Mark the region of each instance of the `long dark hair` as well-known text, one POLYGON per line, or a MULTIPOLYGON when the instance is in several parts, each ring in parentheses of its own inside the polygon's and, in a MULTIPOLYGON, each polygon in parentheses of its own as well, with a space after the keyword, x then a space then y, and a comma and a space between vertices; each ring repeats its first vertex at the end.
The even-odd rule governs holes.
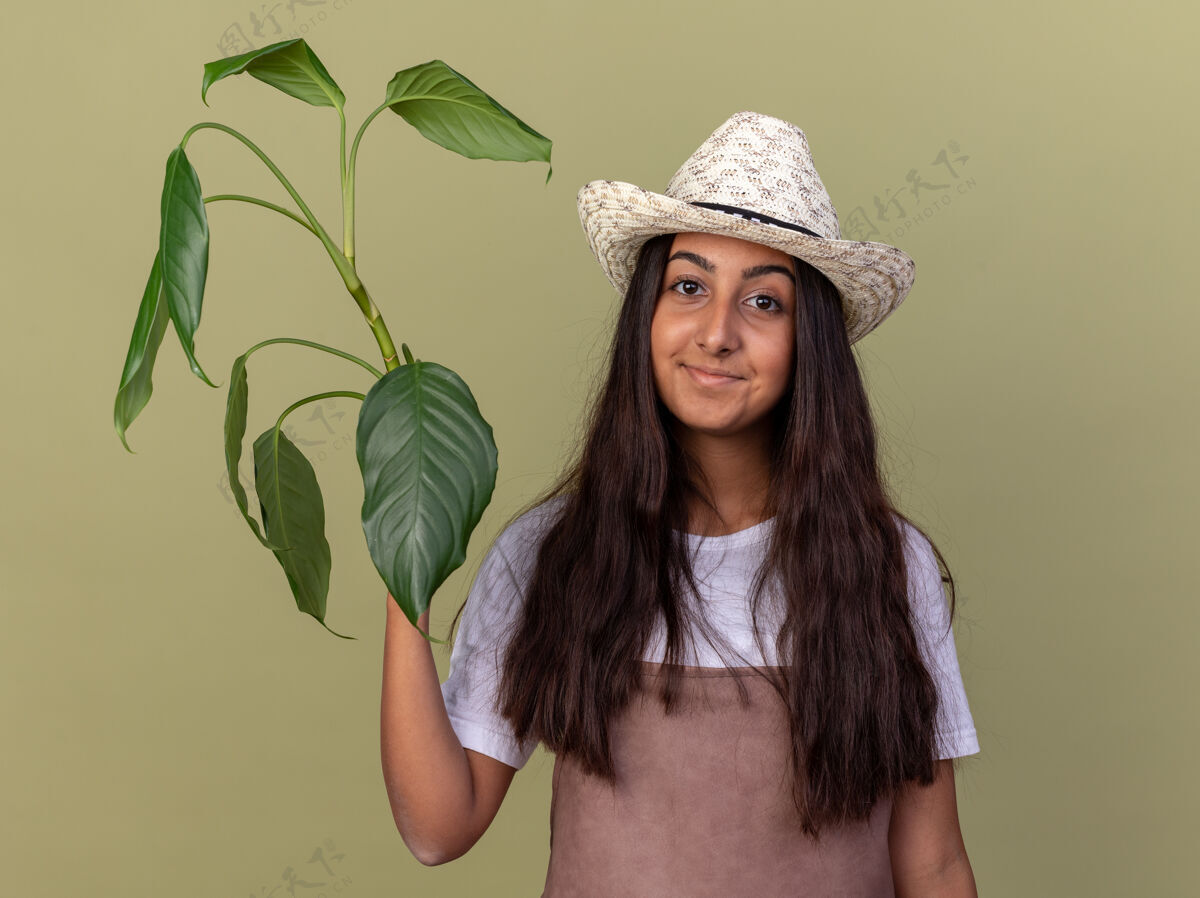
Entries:
MULTIPOLYGON (((864 819, 878 800, 909 781, 930 784, 934 776, 937 688, 922 659, 911 619, 901 519, 916 527, 895 509, 881 480, 868 398, 847 336, 837 289, 821 272, 797 258, 794 382, 775 409, 767 515, 776 518, 767 554, 752 587, 754 621, 766 583, 778 584, 787 612, 775 643, 780 666, 767 677, 790 710, 794 800, 804 832, 818 838, 823 827, 864 819)), ((665 627, 667 668, 661 695, 667 714, 675 706, 685 642, 692 626, 713 635, 683 596, 682 583, 698 595, 687 547, 689 502, 714 507, 703 487, 703 475, 672 435, 670 415, 655 391, 650 356, 651 323, 673 234, 655 237, 643 246, 615 328, 606 381, 591 405, 582 447, 557 481, 508 521, 557 498, 560 510, 545 531, 523 604, 508 635, 500 691, 501 709, 520 741, 534 735, 553 752, 571 754, 589 774, 615 779, 608 736, 610 717, 625 706, 639 685, 640 662, 659 614, 665 627)), ((952 615, 955 588, 940 551, 933 547, 950 587, 952 615)))

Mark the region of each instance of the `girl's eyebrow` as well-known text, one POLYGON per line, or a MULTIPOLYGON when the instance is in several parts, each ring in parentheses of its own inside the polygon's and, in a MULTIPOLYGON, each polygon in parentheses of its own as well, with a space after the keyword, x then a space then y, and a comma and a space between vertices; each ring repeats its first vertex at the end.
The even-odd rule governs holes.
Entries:
MULTIPOLYGON (((765 264, 751 267, 743 270, 742 275, 743 281, 771 273, 781 273, 787 276, 795 285, 795 278, 792 272, 785 267, 773 264, 765 264)), ((681 259, 692 262, 710 274, 716 271, 716 266, 704 257, 698 254, 687 251, 678 251, 667 260, 668 264, 677 259, 681 259)))

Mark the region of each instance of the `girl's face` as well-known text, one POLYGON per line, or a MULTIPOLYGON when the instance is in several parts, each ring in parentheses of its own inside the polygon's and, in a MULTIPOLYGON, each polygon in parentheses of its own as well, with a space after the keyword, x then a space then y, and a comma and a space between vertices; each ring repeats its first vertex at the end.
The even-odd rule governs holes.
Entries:
POLYGON ((713 436, 747 435, 751 431, 767 432, 770 413, 788 389, 793 376, 795 329, 795 271, 791 257, 781 251, 731 237, 689 232, 674 236, 651 326, 651 356, 656 389, 662 401, 684 429, 713 436))

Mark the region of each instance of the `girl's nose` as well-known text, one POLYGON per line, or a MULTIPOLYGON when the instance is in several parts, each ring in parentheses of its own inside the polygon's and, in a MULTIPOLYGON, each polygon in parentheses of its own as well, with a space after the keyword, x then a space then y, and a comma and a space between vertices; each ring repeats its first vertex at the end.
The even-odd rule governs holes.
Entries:
POLYGON ((697 345, 709 352, 714 354, 735 348, 737 343, 736 322, 736 312, 731 301, 724 298, 719 298, 708 304, 698 324, 696 338, 697 345))

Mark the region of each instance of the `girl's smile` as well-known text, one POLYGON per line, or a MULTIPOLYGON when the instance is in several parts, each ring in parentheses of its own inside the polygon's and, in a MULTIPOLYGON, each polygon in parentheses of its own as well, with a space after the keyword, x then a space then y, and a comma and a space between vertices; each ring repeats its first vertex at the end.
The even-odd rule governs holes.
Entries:
POLYGON ((697 383, 707 386, 720 386, 734 383, 743 378, 720 374, 712 370, 693 366, 685 366, 697 383))

